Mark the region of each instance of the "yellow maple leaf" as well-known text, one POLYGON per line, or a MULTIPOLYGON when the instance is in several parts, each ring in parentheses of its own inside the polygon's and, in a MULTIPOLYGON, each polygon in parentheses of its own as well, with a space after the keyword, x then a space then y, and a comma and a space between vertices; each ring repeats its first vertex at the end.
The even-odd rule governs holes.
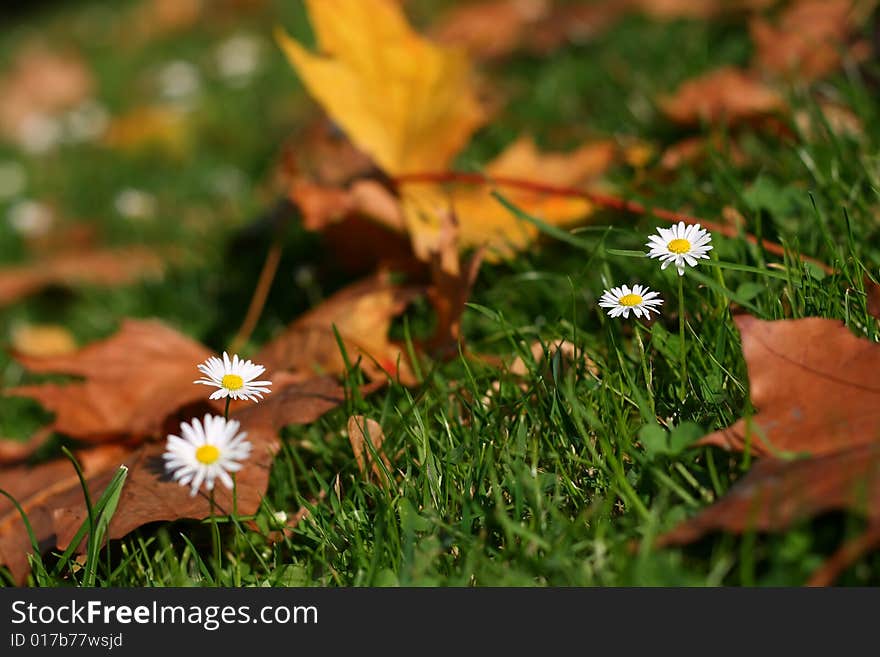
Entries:
MULTIPOLYGON (((404 218, 417 256, 428 261, 431 251, 436 251, 444 214, 454 212, 459 225, 459 243, 461 247, 486 245, 488 258, 506 257, 530 243, 538 233, 535 226, 518 220, 491 195, 491 186, 458 184, 445 186, 435 183, 406 183, 401 189, 404 218)), ((530 138, 520 138, 484 168, 488 179, 504 177, 526 179, 532 182, 558 186, 574 186, 597 177, 607 169, 615 157, 615 146, 610 140, 587 143, 571 153, 541 153, 530 138)), ((593 206, 585 200, 501 186, 501 190, 509 201, 527 213, 553 225, 570 224, 591 214, 593 206)))
POLYGON ((345 131, 351 140, 372 158, 388 175, 443 170, 465 145, 473 132, 487 118, 476 97, 470 62, 462 51, 435 45, 412 30, 396 0, 305 0, 321 54, 313 54, 279 29, 276 36, 284 52, 310 93, 345 131))

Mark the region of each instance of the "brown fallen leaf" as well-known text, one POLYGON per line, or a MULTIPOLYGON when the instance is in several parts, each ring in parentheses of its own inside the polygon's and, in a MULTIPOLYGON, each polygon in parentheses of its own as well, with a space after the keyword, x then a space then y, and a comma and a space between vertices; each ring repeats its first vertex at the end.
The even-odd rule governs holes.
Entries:
POLYGON ((640 11, 653 18, 661 20, 673 20, 685 18, 706 20, 716 18, 726 13, 760 10, 772 6, 778 0, 634 0, 630 0, 633 8, 640 11))
POLYGON ((20 464, 24 462, 46 443, 52 433, 51 428, 43 427, 26 440, 20 440, 4 438, 0 438, 0 466, 7 465, 20 464))
POLYGON ((580 3, 556 2, 550 11, 533 25, 529 25, 524 36, 524 47, 527 51, 540 55, 546 55, 567 44, 581 45, 601 35, 611 27, 630 10, 630 0, 601 0, 596 2, 580 3))
POLYGON ((875 375, 880 367, 880 345, 855 336, 838 320, 812 318, 793 320, 763 321, 743 314, 735 320, 742 336, 743 350, 748 368, 752 402, 758 412, 755 416, 702 438, 698 445, 713 445, 737 451, 745 450, 747 443, 752 454, 808 453, 815 456, 880 441, 880 386, 875 375))
POLYGON ((51 255, 28 264, 0 268, 0 308, 52 285, 61 285, 71 287, 83 285, 112 286, 124 285, 143 278, 157 277, 163 272, 164 263, 156 253, 143 247, 130 247, 111 250, 93 250, 82 252, 68 252, 51 255))
POLYGON ((50 426, 52 430, 84 441, 108 441, 124 436, 140 439, 159 433, 168 417, 189 404, 208 404, 204 387, 192 383, 197 377, 196 365, 212 355, 211 351, 158 321, 124 320, 120 329, 115 335, 87 346, 73 353, 48 357, 35 357, 18 354, 17 358, 30 372, 64 374, 83 377, 83 381, 60 384, 50 383, 21 386, 6 390, 4 394, 31 398, 38 401, 56 416, 50 426))
POLYGON ((401 286, 391 283, 388 273, 380 273, 346 287, 290 324, 280 335, 265 345, 254 359, 266 366, 270 372, 286 371, 307 379, 318 374, 340 374, 347 371, 334 330, 338 331, 352 364, 360 358, 363 370, 373 380, 384 380, 387 376, 400 377, 401 382, 413 383, 414 379, 403 350, 389 340, 388 334, 393 318, 403 312, 407 305, 421 293, 422 289, 414 286, 401 286))
POLYGON ((820 78, 839 68, 850 37, 869 15, 876 4, 874 0, 863 1, 853 0, 799 0, 789 5, 774 24, 759 16, 751 21, 750 30, 755 49, 753 67, 757 70, 807 82, 820 78))
POLYGON ((795 320, 763 321, 747 316, 737 317, 749 373, 752 401, 758 412, 754 417, 702 438, 696 445, 714 445, 739 451, 746 449, 763 458, 720 500, 657 539, 660 546, 690 543, 711 531, 720 530, 735 532, 780 530, 829 510, 848 510, 868 517, 869 525, 862 537, 845 544, 812 576, 811 584, 827 584, 865 552, 880 546, 880 407, 877 403, 880 393, 875 374, 880 358, 880 345, 855 337, 840 321, 815 318, 795 320), (778 458, 784 453, 800 455, 795 459, 778 458))
POLYGON ((94 89, 94 79, 82 58, 75 52, 57 52, 40 45, 27 45, 16 57, 12 68, 0 81, 0 133, 11 140, 17 140, 27 121, 34 117, 52 115, 77 104, 86 98, 94 89))
POLYGON ((437 315, 436 328, 430 342, 432 348, 448 354, 457 352, 460 347, 461 337, 461 319, 475 283, 483 260, 483 249, 478 250, 462 264, 459 253, 459 229, 456 217, 450 213, 443 219, 439 238, 432 251, 430 264, 432 282, 427 291, 427 296, 437 315))
MULTIPOLYGON (((58 459, 51 462, 34 467, 24 465, 0 468, 0 487, 14 497, 25 510, 42 552, 55 546, 55 538, 53 513, 55 509, 67 505, 84 505, 82 488, 73 466, 67 459, 58 459)), ((30 569, 28 556, 32 551, 31 543, 19 513, 11 502, 4 495, 0 500, 0 564, 6 565, 17 583, 22 584, 30 569)), ((94 449, 82 451, 76 454, 87 478, 92 478, 106 472, 112 473, 130 451, 119 445, 104 445, 94 449)), ((104 484, 109 483, 109 476, 104 484)))
POLYGON ((776 90, 762 82, 753 72, 733 67, 723 67, 682 83, 673 95, 659 98, 659 105, 665 115, 675 122, 683 124, 693 124, 705 121, 711 124, 740 122, 761 117, 781 111, 785 108, 784 100, 776 90))
POLYGON ((285 146, 283 151, 278 174, 284 187, 289 187, 297 178, 302 178, 314 184, 329 187, 343 187, 352 181, 366 176, 376 171, 376 166, 370 158, 360 150, 327 117, 321 117, 296 134, 285 146))
MULTIPOLYGON (((161 440, 138 446, 119 443, 107 444, 78 452, 76 456, 83 467, 92 499, 99 497, 119 466, 124 464, 130 469, 115 514, 108 529, 107 539, 117 539, 148 522, 206 518, 210 515, 210 498, 202 491, 193 498, 187 488, 172 480, 165 474, 162 456, 166 444, 161 440)), ((278 387, 261 404, 247 406, 233 415, 242 425, 254 447, 250 458, 237 476, 236 510, 241 516, 256 513, 265 492, 273 456, 278 448, 277 432, 284 426, 309 423, 346 401, 345 389, 331 378, 320 378, 298 383, 282 376, 277 379, 278 387)), ((0 468, 0 487, 11 493, 23 506, 33 527, 42 551, 55 547, 66 549, 87 516, 82 489, 71 464, 64 458, 37 465, 0 468)), ((4 497, 0 501, 0 563, 7 566, 18 583, 23 583, 29 570, 27 556, 32 550, 25 527, 13 505, 4 497)), ((231 492, 220 486, 214 496, 220 514, 232 512, 231 492)), ((379 386, 362 388, 362 394, 368 394, 379 386)))
POLYGON ((438 42, 463 46, 474 57, 484 59, 506 56, 519 48, 537 24, 549 15, 552 5, 551 0, 490 0, 482 2, 472 3, 454 6, 438 20, 431 34, 438 42))
POLYGON ((712 135, 706 136, 698 135, 685 138, 667 147, 663 152, 660 159, 660 166, 667 171, 673 171, 687 165, 695 165, 708 157, 710 153, 715 152, 724 154, 727 162, 739 167, 748 164, 749 158, 739 145, 736 135, 724 135, 713 131, 712 135))
MULTIPOLYGON (((579 351, 575 345, 567 340, 558 340, 548 344, 539 340, 532 343, 529 349, 536 364, 545 366, 545 377, 550 379, 549 361, 559 354, 563 369, 573 366, 579 357, 584 360, 587 371, 597 375, 599 371, 595 362, 585 354, 583 350, 579 351)), ((517 356, 507 369, 510 373, 520 376, 525 376, 529 374, 529 368, 522 356, 517 356)))
POLYGON ((328 225, 343 220, 355 210, 355 202, 349 191, 343 188, 319 185, 302 178, 293 181, 289 190, 289 197, 297 206, 302 214, 303 226, 307 229, 313 231, 321 230, 328 225))
POLYGON ((385 438, 384 433, 379 423, 372 419, 368 419, 361 415, 354 415, 349 418, 347 427, 349 439, 360 471, 365 478, 374 477, 376 481, 383 481, 382 470, 378 463, 374 460, 373 453, 367 445, 368 442, 388 469, 391 467, 390 462, 382 449, 385 438))
POLYGON ((765 459, 758 463, 716 503, 659 538, 659 546, 690 543, 712 531, 722 530, 740 533, 748 531, 772 531, 784 529, 797 522, 826 511, 848 509, 866 516, 875 522, 880 521, 880 443, 872 443, 823 455, 819 457, 791 460, 765 459))
POLYGON ((288 191, 289 198, 296 204, 303 216, 303 224, 308 230, 325 231, 328 227, 359 215, 370 218, 376 223, 395 231, 404 232, 405 225, 398 199, 384 186, 373 180, 357 180, 348 188, 320 185, 301 177, 293 180, 288 191))
POLYGON ((864 135, 862 122, 854 112, 847 107, 837 103, 819 101, 818 110, 821 114, 821 118, 806 110, 800 110, 794 113, 794 121, 800 131, 809 139, 814 139, 830 130, 833 135, 846 136, 856 139, 861 139, 864 135))
MULTIPOLYGON (((335 379, 324 377, 301 382, 280 378, 281 385, 261 403, 248 406, 232 415, 241 425, 253 447, 251 456, 236 475, 236 510, 239 515, 251 515, 257 512, 267 487, 272 461, 279 447, 278 431, 287 425, 311 423, 346 401, 345 390, 335 379)), ((165 442, 148 443, 125 459, 129 472, 115 514, 106 533, 109 540, 120 538, 148 522, 206 518, 211 514, 210 496, 202 490, 192 497, 189 490, 166 475, 162 458, 165 442)), ((86 517, 86 511, 80 503, 58 507, 53 512, 55 532, 59 549, 66 548, 86 517)), ((219 485, 215 490, 216 512, 226 516, 233 511, 233 492, 219 485)), ((364 388, 365 394, 376 388, 364 388)), ((100 486, 96 486, 97 494, 101 492, 100 486)), ((106 474, 112 475, 115 467, 106 474)))

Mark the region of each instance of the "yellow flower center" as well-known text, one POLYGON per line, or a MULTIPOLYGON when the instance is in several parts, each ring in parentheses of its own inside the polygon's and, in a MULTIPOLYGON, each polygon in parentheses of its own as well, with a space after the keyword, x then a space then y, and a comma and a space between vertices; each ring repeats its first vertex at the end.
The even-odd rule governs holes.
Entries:
POLYGON ((238 375, 232 374, 227 374, 222 377, 221 384, 226 390, 238 390, 242 388, 244 384, 243 378, 238 375))
POLYGON ((630 293, 621 297, 618 301, 620 305, 630 307, 640 305, 643 301, 643 297, 634 293, 630 293))
POLYGON ((680 239, 675 239, 669 242, 667 245, 668 250, 676 254, 681 254, 688 253, 691 249, 691 244, 687 239, 678 238, 680 239))
POLYGON ((196 459, 201 463, 205 465, 210 465, 217 461, 220 456, 220 452, 218 448, 213 445, 207 444, 198 447, 195 453, 196 459))

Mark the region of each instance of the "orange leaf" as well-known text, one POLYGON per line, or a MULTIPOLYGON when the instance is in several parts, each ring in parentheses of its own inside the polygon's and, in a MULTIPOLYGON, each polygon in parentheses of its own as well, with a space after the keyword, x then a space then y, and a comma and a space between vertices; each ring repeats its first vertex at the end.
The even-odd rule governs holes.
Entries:
MULTIPOLYGON (((84 505, 83 491, 73 466, 67 459, 60 459, 35 467, 24 465, 0 469, 0 487, 13 496, 23 508, 27 515, 41 550, 47 550, 56 544, 54 526, 54 510, 65 505, 84 505)), ((19 513, 10 501, 5 497, 0 497, 0 564, 5 564, 19 584, 23 583, 30 569, 28 555, 32 550, 30 540, 19 513)), ((92 478, 103 473, 111 473, 102 484, 106 485, 118 465, 124 461, 130 450, 118 445, 106 445, 76 454, 87 478, 92 478)))
POLYGON ((389 341, 388 334, 393 318, 401 313, 420 292, 421 288, 397 286, 391 283, 388 275, 380 273, 344 288, 318 306, 296 320, 277 337, 265 345, 256 357, 256 361, 265 365, 270 371, 283 370, 294 373, 304 379, 317 374, 340 374, 345 372, 345 365, 334 330, 338 331, 352 363, 361 357, 361 366, 371 379, 384 379, 388 376, 401 377, 401 381, 410 382, 412 378, 403 350, 389 341))
POLYGON ((192 382, 199 377, 195 366, 213 354, 210 350, 159 322, 128 319, 117 334, 69 354, 48 357, 16 356, 30 372, 66 374, 85 378, 82 382, 37 384, 8 389, 5 394, 28 397, 37 400, 57 415, 51 425, 52 430, 86 441, 107 441, 123 436, 142 438, 159 433, 167 417, 187 405, 207 402, 206 389, 192 382))
MULTIPOLYGON (((430 261, 432 252, 436 251, 444 216, 454 213, 459 226, 459 243, 460 247, 486 246, 489 259, 505 257, 529 244, 538 233, 537 227, 518 220, 492 196, 488 186, 456 185, 445 187, 436 183, 407 183, 402 185, 403 208, 414 251, 421 260, 430 261)), ((589 143, 570 153, 541 153, 530 138, 520 138, 485 168, 489 177, 520 177, 531 181, 562 186, 573 186, 598 177, 612 164, 616 151, 611 141, 589 143)), ((507 199, 526 212, 554 225, 567 225, 591 214, 592 206, 588 201, 577 198, 565 198, 524 190, 502 189, 507 199)))
POLYGON ((13 266, 0 269, 0 308, 52 285, 78 286, 83 285, 113 286, 127 284, 145 277, 154 277, 162 274, 163 262, 153 251, 140 247, 131 247, 115 250, 94 250, 83 252, 67 252, 47 257, 29 264, 13 266))
POLYGON ((719 501, 660 537, 659 545, 685 544, 694 541, 710 531, 723 530, 740 533, 748 531, 771 531, 783 529, 797 522, 826 511, 849 509, 880 521, 880 444, 875 443, 844 450, 819 457, 789 461, 766 459, 760 462, 719 501))
POLYGON ((880 366, 880 345, 854 336, 840 321, 816 318, 773 321, 762 321, 750 316, 739 316, 736 321, 742 335, 743 351, 748 367, 752 402, 759 412, 747 422, 741 419, 730 427, 704 437, 699 443, 740 451, 749 443, 752 454, 771 455, 783 452, 818 455, 880 440, 880 389, 876 374, 880 366))
POLYGON ((793 3, 783 11, 775 25, 762 18, 754 18, 750 24, 751 35, 756 47, 754 67, 759 70, 808 82, 822 77, 838 68, 848 39, 859 24, 863 22, 876 2, 856 2, 852 0, 802 0, 793 3))
MULTIPOLYGON (((301 383, 276 378, 281 384, 262 402, 248 406, 231 416, 239 421, 253 447, 251 456, 236 475, 236 510, 239 515, 252 515, 258 510, 267 487, 272 461, 279 447, 278 431, 286 425, 311 423, 345 401, 345 389, 332 378, 317 378, 301 383)), ((206 518, 211 514, 210 496, 203 490, 193 497, 188 488, 169 478, 165 473, 162 455, 165 449, 165 442, 149 443, 125 459, 129 473, 114 516, 108 528, 107 539, 117 539, 148 522, 206 518)), ((54 512, 54 525, 59 548, 66 548, 85 518, 86 510, 80 503, 57 508, 54 512)), ((215 490, 214 501, 219 514, 230 514, 233 510, 232 491, 219 485, 215 490)), ((112 476, 115 466, 107 474, 112 476)))
POLYGON ((760 81, 755 75, 747 71, 731 67, 723 67, 683 83, 673 95, 661 98, 659 102, 661 108, 668 117, 677 123, 688 124, 698 123, 704 121, 711 123, 726 122, 734 123, 767 115, 784 109, 784 101, 780 94, 760 81))
POLYGON ((378 481, 382 481, 382 471, 380 467, 374 460, 373 454, 367 445, 368 441, 379 456, 387 468, 390 468, 390 462, 382 450, 382 446, 385 439, 384 433, 378 422, 360 415, 354 415, 349 418, 347 427, 349 439, 361 474, 365 477, 369 477, 371 470, 373 475, 378 481))
POLYGON ((659 545, 687 544, 716 529, 735 532, 779 530, 828 510, 848 510, 867 516, 870 522, 865 534, 853 543, 845 545, 813 576, 812 583, 829 583, 847 565, 880 543, 880 407, 877 403, 880 392, 875 376, 880 360, 880 344, 854 337, 840 321, 814 318, 796 320, 762 321, 745 315, 737 318, 749 373, 752 400, 759 413, 748 422, 741 420, 727 429, 709 435, 698 441, 697 445, 716 445, 740 451, 748 448, 763 459, 720 500, 659 538, 659 545), (804 458, 789 460, 776 457, 784 452, 808 455, 804 458))

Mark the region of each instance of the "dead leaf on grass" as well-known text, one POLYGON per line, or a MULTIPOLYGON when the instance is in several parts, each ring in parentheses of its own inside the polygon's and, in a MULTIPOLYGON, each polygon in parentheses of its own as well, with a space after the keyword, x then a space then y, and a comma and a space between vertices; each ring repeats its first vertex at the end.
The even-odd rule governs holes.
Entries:
POLYGON ((361 366, 372 380, 383 380, 388 376, 399 377, 403 383, 414 381, 403 349, 389 340, 388 334, 393 318, 402 313, 409 303, 423 291, 420 287, 394 285, 386 273, 380 273, 346 287, 290 324, 280 335, 265 345, 254 359, 266 366, 270 372, 285 371, 307 378, 320 374, 343 374, 346 368, 334 330, 338 331, 351 362, 361 359, 361 366))
POLYGON ((704 122, 715 124, 723 122, 734 123, 766 116, 783 110, 785 106, 783 98, 776 90, 762 82, 753 72, 733 67, 722 67, 685 82, 670 96, 663 97, 658 101, 662 110, 672 121, 683 124, 693 124, 704 122))
POLYGON ((792 320, 765 321, 744 315, 735 319, 742 337, 743 351, 748 367, 752 402, 758 412, 755 416, 702 438, 698 444, 717 446, 741 452, 748 444, 752 454, 807 453, 815 456, 867 443, 880 442, 880 387, 876 374, 880 365, 880 345, 855 336, 838 320, 815 318, 792 320))
POLYGON ((384 433, 378 422, 360 415, 354 415, 349 418, 347 427, 349 439, 361 474, 366 478, 373 477, 378 481, 383 481, 381 466, 374 460, 373 452, 377 453, 387 469, 391 467, 390 463, 382 448, 385 438, 384 433), (372 444, 372 452, 366 443, 372 444))
POLYGON ((72 287, 83 285, 116 286, 128 284, 140 279, 160 276, 164 269, 164 262, 154 251, 143 247, 129 247, 117 249, 91 250, 83 252, 66 252, 53 254, 24 265, 16 265, 0 268, 0 308, 53 285, 72 287))
POLYGON ((80 382, 34 384, 7 389, 4 394, 32 398, 56 414, 50 429, 77 439, 95 442, 113 440, 123 436, 143 438, 159 433, 167 417, 189 404, 208 403, 204 388, 193 383, 197 376, 196 365, 214 354, 207 348, 158 321, 129 319, 124 322, 118 332, 106 339, 91 344, 73 353, 47 357, 36 357, 18 354, 17 359, 29 372, 63 374, 84 378, 80 382))

